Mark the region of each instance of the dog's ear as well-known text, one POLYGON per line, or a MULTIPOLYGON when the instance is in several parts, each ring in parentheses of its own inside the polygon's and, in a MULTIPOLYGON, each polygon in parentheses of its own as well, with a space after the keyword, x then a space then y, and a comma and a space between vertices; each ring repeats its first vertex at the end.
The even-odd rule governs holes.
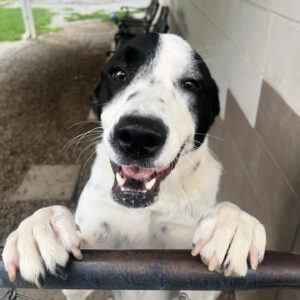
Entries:
POLYGON ((207 66, 201 57, 198 53, 194 52, 194 57, 196 61, 197 67, 202 77, 203 81, 204 88, 203 91, 206 102, 205 105, 207 105, 209 109, 209 127, 213 124, 215 117, 219 114, 220 110, 219 97, 219 93, 218 88, 216 83, 212 77, 207 66))
POLYGON ((199 143, 194 142, 196 149, 204 140, 206 134, 214 122, 215 118, 219 113, 220 109, 218 88, 209 71, 206 65, 200 56, 196 51, 194 57, 196 61, 196 66, 198 70, 201 75, 202 87, 199 92, 198 97, 196 104, 195 110, 197 115, 197 121, 196 133, 193 139, 199 143))
POLYGON ((94 112, 100 121, 100 119, 102 111, 102 105, 100 99, 101 82, 101 80, 95 89, 91 97, 90 98, 90 103, 94 112))
POLYGON ((209 125, 212 125, 216 116, 219 115, 220 111, 219 92, 217 85, 214 79, 211 78, 211 82, 208 87, 207 91, 208 95, 208 99, 210 108, 211 118, 211 124, 209 125))

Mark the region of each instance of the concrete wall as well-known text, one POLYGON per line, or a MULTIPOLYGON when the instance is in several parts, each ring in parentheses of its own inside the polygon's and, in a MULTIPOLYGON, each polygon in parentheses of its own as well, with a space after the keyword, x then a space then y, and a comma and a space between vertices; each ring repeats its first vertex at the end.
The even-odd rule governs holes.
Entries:
MULTIPOLYGON (((182 35, 205 60, 218 84, 220 90, 221 114, 210 134, 222 139, 210 138, 211 147, 224 166, 219 195, 219 201, 232 201, 258 218, 266 227, 268 240, 267 248, 271 249, 300 251, 300 237, 297 233, 300 216, 300 0, 168 0, 171 10, 170 23, 171 31, 182 35)), ((300 292, 273 291, 236 293, 237 299, 300 299, 300 292)))

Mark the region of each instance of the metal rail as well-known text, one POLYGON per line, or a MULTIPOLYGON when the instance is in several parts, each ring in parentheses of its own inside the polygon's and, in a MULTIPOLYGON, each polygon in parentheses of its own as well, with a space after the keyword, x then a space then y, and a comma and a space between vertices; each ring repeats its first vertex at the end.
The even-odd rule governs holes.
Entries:
MULTIPOLYGON (((81 261, 71 260, 67 267, 68 276, 66 280, 61 279, 48 275, 45 281, 44 288, 49 289, 113 289, 168 290, 243 290, 267 288, 300 288, 300 254, 270 251, 266 252, 264 260, 256 271, 249 270, 246 277, 226 277, 215 272, 210 272, 198 257, 192 257, 189 250, 125 250, 121 251, 109 250, 83 250, 84 259, 81 261)), ((15 284, 10 283, 4 267, 1 254, 0 267, 0 287, 33 288, 36 287, 22 280, 18 274, 15 284)))

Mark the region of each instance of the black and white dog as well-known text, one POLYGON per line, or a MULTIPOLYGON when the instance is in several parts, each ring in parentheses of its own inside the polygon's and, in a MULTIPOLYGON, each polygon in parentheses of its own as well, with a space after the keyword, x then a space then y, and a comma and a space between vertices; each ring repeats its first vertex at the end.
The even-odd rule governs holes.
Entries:
MULTIPOLYGON (((62 277, 70 252, 78 259, 82 258, 79 247, 112 249, 151 248, 193 248, 192 255, 199 255, 210 270, 222 272, 226 275, 244 276, 247 271, 247 258, 254 270, 264 255, 266 240, 264 227, 256 219, 229 202, 216 204, 221 167, 209 150, 206 134, 219 111, 218 89, 201 57, 191 49, 190 45, 178 36, 170 34, 146 34, 133 39, 112 57, 103 70, 100 84, 97 90, 99 110, 103 127, 103 140, 97 146, 97 156, 92 169, 91 176, 80 197, 75 217, 65 207, 55 206, 40 209, 21 223, 17 230, 11 233, 6 242, 3 257, 10 279, 14 280, 17 268, 26 280, 41 285, 46 271, 62 277)), ((115 291, 115 298, 125 300, 172 299, 168 291, 115 291)), ((188 292, 189 299, 215 299, 219 292, 195 292, 188 292)), ((64 291, 69 300, 85 299, 91 291, 64 291)))

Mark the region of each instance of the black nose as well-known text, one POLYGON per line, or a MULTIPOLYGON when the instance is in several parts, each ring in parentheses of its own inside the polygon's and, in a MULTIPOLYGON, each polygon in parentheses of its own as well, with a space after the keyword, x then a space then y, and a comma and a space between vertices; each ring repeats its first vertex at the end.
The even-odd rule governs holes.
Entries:
POLYGON ((129 157, 133 159, 142 159, 152 157, 159 153, 163 146, 167 138, 168 131, 166 127, 163 122, 159 119, 155 118, 132 116, 123 116, 120 120, 115 128, 114 133, 113 140, 113 145, 117 147, 122 153, 129 157))

